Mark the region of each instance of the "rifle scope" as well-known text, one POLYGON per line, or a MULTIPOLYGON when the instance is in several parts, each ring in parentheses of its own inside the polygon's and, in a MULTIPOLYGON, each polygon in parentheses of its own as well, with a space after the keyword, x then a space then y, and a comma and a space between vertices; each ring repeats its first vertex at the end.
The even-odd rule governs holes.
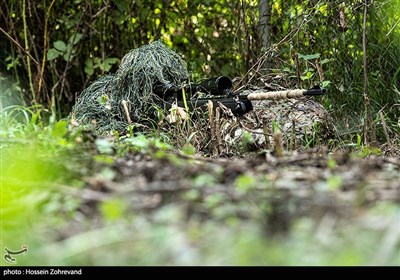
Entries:
POLYGON ((179 97, 182 92, 182 88, 184 88, 186 93, 190 96, 196 92, 201 92, 217 96, 224 95, 229 95, 232 88, 232 83, 231 79, 225 76, 220 76, 218 77, 212 78, 202 81, 197 84, 192 83, 181 87, 175 86, 171 84, 159 84, 153 87, 153 92, 162 97, 167 99, 171 97, 177 97, 180 99, 179 97))
POLYGON ((219 77, 208 79, 201 82, 197 85, 196 84, 196 89, 199 91, 204 91, 213 95, 228 95, 232 88, 232 83, 231 79, 225 76, 219 76, 219 77))

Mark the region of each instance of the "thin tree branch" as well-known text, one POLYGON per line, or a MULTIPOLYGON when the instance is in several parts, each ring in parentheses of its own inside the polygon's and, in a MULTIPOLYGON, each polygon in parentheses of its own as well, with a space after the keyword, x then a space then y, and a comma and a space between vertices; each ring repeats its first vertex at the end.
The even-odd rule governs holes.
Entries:
POLYGON ((0 31, 10 40, 21 50, 36 64, 39 65, 39 64, 35 58, 32 57, 30 53, 26 50, 13 38, 2 28, 0 26, 0 31))

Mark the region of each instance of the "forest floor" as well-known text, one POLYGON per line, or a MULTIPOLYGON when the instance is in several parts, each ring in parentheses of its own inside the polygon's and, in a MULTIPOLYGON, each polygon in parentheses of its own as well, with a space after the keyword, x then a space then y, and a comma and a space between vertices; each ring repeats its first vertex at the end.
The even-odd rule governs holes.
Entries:
MULTIPOLYGON (((29 254, 18 257, 18 265, 132 266, 149 265, 325 265, 400 265, 400 151, 397 145, 374 148, 357 143, 328 148, 319 144, 312 148, 299 147, 291 151, 279 146, 250 153, 210 156, 190 145, 177 147, 161 133, 118 135, 103 137, 88 129, 69 130, 67 120, 61 120, 48 126, 36 125, 34 121, 24 125, 11 122, 1 134, 0 156, 1 170, 1 245, 16 251, 24 245, 29 246, 29 254)), ((176 137, 185 141, 187 137, 176 137)))
POLYGON ((117 265, 294 265, 400 265, 400 157, 371 156, 364 158, 353 152, 330 152, 325 148, 314 148, 299 152, 289 152, 279 158, 266 153, 245 158, 214 158, 163 151, 151 148, 146 152, 131 152, 108 163, 104 160, 96 161, 93 174, 83 178, 85 186, 79 189, 65 186, 61 189, 68 195, 80 198, 79 213, 64 226, 51 232, 57 241, 45 248, 46 253, 65 252, 52 260, 57 263, 77 264, 81 262, 96 265, 108 264, 117 265))

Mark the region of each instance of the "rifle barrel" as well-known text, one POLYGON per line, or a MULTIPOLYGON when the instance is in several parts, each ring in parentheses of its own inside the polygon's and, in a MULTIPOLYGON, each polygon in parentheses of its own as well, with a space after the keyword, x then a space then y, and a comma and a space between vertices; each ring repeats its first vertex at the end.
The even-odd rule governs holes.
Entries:
POLYGON ((246 96, 250 100, 276 100, 292 98, 296 98, 304 96, 322 95, 327 91, 323 88, 318 88, 320 87, 316 88, 313 88, 308 90, 298 89, 279 91, 273 91, 267 92, 263 91, 251 93, 246 96))

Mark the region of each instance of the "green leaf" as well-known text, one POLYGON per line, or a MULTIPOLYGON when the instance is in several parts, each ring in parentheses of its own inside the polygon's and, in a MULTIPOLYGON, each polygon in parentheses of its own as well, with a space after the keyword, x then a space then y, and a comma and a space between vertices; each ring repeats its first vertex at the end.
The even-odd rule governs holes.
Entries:
POLYGON ((54 43, 54 48, 61 52, 65 52, 67 50, 67 46, 64 42, 59 40, 59 41, 54 42, 53 45, 54 43))
POLYGON ((84 68, 84 72, 88 75, 90 76, 94 74, 94 70, 93 67, 91 67, 85 66, 84 68))
POLYGON ((87 58, 85 61, 85 63, 84 72, 90 76, 94 74, 94 72, 93 59, 91 58, 87 58))
POLYGON ((96 155, 93 157, 96 162, 101 163, 107 164, 109 165, 113 163, 114 162, 114 158, 112 156, 108 155, 101 154, 103 155, 96 155))
POLYGON ((328 63, 334 60, 330 59, 324 59, 320 62, 321 64, 322 65, 328 63))
POLYGON ((95 144, 98 150, 101 154, 112 154, 113 152, 113 147, 114 147, 113 143, 110 142, 105 139, 96 139, 95 142, 95 144))
POLYGON ((322 83, 322 87, 326 88, 327 87, 331 84, 331 81, 323 81, 322 83))
POLYGON ((91 58, 87 58, 85 61, 85 65, 89 67, 93 67, 93 59, 91 58))
POLYGON ((342 185, 343 181, 341 176, 337 175, 333 175, 329 177, 328 176, 327 183, 328 189, 332 190, 336 190, 340 188, 342 185))
POLYGON ((59 138, 65 136, 68 131, 67 126, 67 122, 64 120, 60 121, 59 121, 56 123, 54 125, 51 132, 52 137, 59 138))
POLYGON ((80 33, 76 33, 76 34, 71 36, 69 39, 69 43, 73 45, 77 44, 82 38, 83 36, 84 35, 80 33))
POLYGON ((217 179, 213 175, 209 174, 200 174, 193 179, 193 183, 195 187, 203 187, 212 186, 216 184, 217 183, 217 179))
POLYGON ((196 148, 192 145, 188 143, 186 144, 182 147, 182 152, 185 154, 190 155, 194 155, 196 152, 196 148))
POLYGON ((242 136, 242 142, 244 146, 246 146, 250 145, 255 142, 254 141, 252 134, 247 131, 245 131, 242 136))
POLYGON ((254 177, 252 176, 243 174, 243 175, 238 176, 234 183, 236 188, 239 192, 243 192, 245 193, 250 190, 256 185, 256 181, 254 177))
POLYGON ((313 54, 305 55, 298 53, 298 58, 306 60, 310 60, 319 58, 320 56, 320 54, 319 53, 313 54))
POLYGON ((330 170, 334 170, 337 166, 336 160, 333 157, 329 156, 327 160, 327 165, 330 170))
POLYGON ((71 47, 72 46, 68 45, 67 50, 63 55, 63 59, 68 62, 68 61, 72 61, 72 60, 75 55, 75 51, 73 48, 71 52, 71 47))
POLYGON ((106 105, 109 99, 107 95, 105 94, 101 95, 103 96, 98 97, 97 101, 102 105, 106 105))
POLYGON ((122 217, 127 207, 126 202, 122 200, 118 199, 115 199, 103 202, 100 206, 100 211, 104 219, 110 221, 118 219, 122 217))
POLYGON ((184 196, 184 198, 188 200, 195 201, 199 199, 200 197, 201 199, 201 192, 199 190, 195 189, 191 189, 191 190, 185 192, 183 196, 184 196))
POLYGON ((55 59, 61 55, 61 53, 55 49, 53 48, 52 48, 48 50, 47 53, 47 58, 46 56, 47 61, 50 61, 55 59))
POLYGON ((104 65, 104 71, 108 72, 109 71, 111 70, 112 65, 118 62, 120 60, 117 58, 107 58, 106 60, 105 58, 104 65))
POLYGON ((220 204, 224 201, 224 195, 222 194, 216 193, 211 195, 207 197, 206 197, 205 201, 206 207, 210 209, 210 208, 214 208, 220 204))

